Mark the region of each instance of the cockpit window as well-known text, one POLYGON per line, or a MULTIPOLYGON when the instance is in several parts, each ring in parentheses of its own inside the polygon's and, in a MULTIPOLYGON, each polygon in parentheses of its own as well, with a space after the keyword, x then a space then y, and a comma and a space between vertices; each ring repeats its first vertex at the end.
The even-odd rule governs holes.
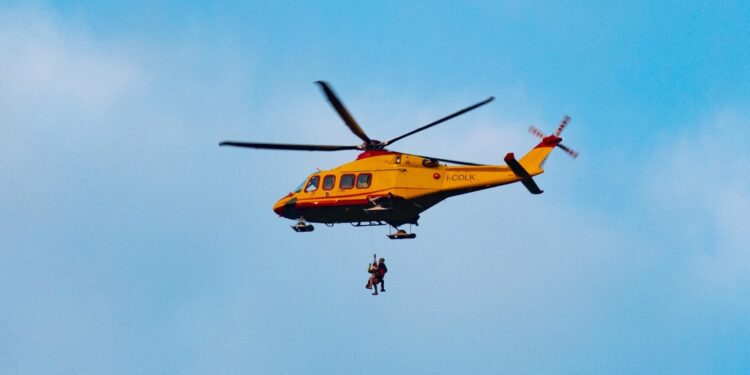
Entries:
POLYGON ((307 185, 305 189, 305 192, 310 192, 314 191, 318 189, 319 182, 320 180, 320 176, 316 175, 311 178, 307 185))
POLYGON ((307 179, 305 179, 297 186, 293 192, 296 193, 302 192, 301 191, 303 187, 307 181, 307 179))
POLYGON ((330 190, 334 187, 335 183, 335 178, 337 178, 333 175, 328 175, 324 177, 323 182, 323 189, 326 190, 330 190))

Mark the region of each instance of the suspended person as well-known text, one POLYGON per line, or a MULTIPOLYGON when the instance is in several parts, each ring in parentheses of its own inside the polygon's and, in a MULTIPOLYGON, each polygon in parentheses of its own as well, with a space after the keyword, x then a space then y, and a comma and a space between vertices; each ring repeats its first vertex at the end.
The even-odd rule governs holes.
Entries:
POLYGON ((385 263, 385 259, 384 258, 380 258, 378 264, 379 278, 379 282, 381 286, 381 292, 385 292, 384 283, 384 278, 385 274, 389 271, 385 263))
POLYGON ((372 295, 378 295, 377 286, 380 281, 380 274, 379 267, 377 261, 373 261, 373 263, 368 266, 368 271, 371 275, 366 285, 366 289, 374 289, 372 295))

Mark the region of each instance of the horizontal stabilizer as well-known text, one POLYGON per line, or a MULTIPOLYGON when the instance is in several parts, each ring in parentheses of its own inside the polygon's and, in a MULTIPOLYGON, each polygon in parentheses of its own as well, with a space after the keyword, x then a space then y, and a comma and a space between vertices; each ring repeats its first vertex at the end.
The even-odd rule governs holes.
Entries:
POLYGON ((513 153, 509 153, 505 156, 504 160, 511 170, 519 177, 521 177, 521 181, 526 188, 533 194, 539 194, 543 193, 543 192, 534 181, 527 171, 523 167, 515 158, 513 153))

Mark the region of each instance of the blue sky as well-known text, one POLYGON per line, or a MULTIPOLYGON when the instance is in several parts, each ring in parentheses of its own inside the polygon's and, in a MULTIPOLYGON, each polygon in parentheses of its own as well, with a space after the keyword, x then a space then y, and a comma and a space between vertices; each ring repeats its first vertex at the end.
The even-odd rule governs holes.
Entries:
POLYGON ((750 6, 744 2, 709 4, 679 2, 526 4, 472 1, 347 4, 338 2, 176 3, 132 5, 115 2, 3 3, 0 14, 0 373, 292 373, 742 373, 750 371, 750 254, 747 249, 750 202, 747 145, 750 140, 750 6), (263 152, 217 148, 224 139, 333 144, 357 143, 312 82, 328 80, 370 136, 386 140, 492 95, 497 98, 492 104, 399 143, 397 150, 465 160, 500 163, 505 152, 523 153, 536 142, 526 131, 530 123, 550 132, 565 113, 572 117, 565 143, 581 152, 576 161, 554 152, 537 182, 546 193, 537 197, 514 185, 450 199, 423 214, 415 241, 388 241, 386 229, 339 226, 296 235, 270 206, 316 167, 329 168, 352 159, 356 154, 263 152), (364 288, 366 263, 374 251, 389 259, 388 293, 373 299, 364 288))

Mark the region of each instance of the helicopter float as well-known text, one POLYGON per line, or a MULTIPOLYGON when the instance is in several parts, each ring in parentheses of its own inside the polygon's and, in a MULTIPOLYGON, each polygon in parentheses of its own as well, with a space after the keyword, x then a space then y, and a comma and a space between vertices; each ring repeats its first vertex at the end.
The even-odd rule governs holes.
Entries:
POLYGON ((559 147, 573 157, 577 157, 577 152, 563 145, 560 134, 571 119, 566 115, 553 134, 547 135, 532 126, 529 131, 542 141, 517 161, 512 152, 505 155, 505 165, 487 165, 393 151, 385 149, 397 141, 461 115, 491 102, 494 98, 489 98, 387 141, 373 140, 366 134, 326 82, 317 81, 327 99, 348 127, 364 143, 350 146, 290 144, 224 141, 219 145, 263 149, 303 151, 329 151, 356 150, 361 152, 355 160, 329 170, 320 170, 308 176, 299 187, 276 202, 272 208, 279 216, 297 221, 292 227, 296 232, 308 232, 314 230, 312 223, 322 223, 330 226, 341 223, 349 223, 355 227, 389 225, 397 231, 387 236, 392 239, 416 238, 416 234, 398 228, 407 223, 417 225, 422 212, 450 197, 517 182, 521 182, 532 194, 542 194, 541 190, 533 180, 533 176, 543 173, 543 163, 554 148, 559 147))

